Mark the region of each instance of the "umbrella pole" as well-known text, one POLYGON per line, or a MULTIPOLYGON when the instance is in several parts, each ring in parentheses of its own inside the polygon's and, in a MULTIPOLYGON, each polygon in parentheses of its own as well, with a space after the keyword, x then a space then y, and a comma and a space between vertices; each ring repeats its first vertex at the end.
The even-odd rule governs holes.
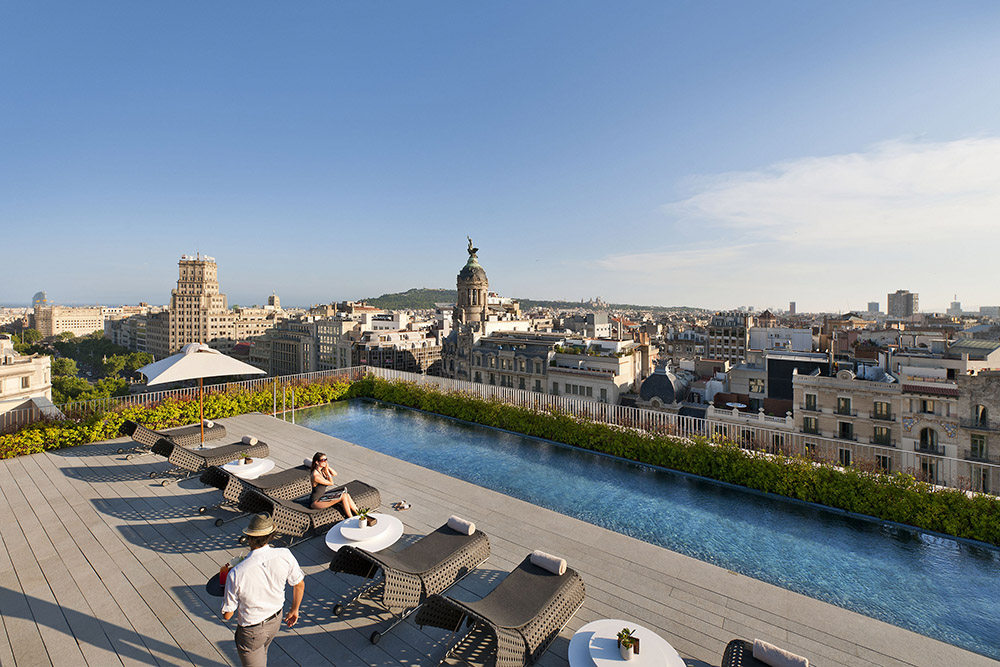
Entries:
POLYGON ((201 447, 204 447, 204 428, 203 405, 203 378, 199 377, 199 411, 201 434, 201 447))

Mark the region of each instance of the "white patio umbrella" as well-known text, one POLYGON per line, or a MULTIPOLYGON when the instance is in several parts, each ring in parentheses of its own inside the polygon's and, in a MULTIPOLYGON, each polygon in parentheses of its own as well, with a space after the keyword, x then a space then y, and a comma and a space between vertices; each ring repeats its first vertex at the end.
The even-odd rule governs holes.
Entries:
POLYGON ((136 370, 147 378, 147 386, 194 379, 198 379, 199 387, 199 413, 201 425, 201 441, 204 446, 203 389, 203 378, 237 375, 265 374, 265 371, 228 356, 201 343, 192 343, 185 346, 181 352, 147 365, 136 370))

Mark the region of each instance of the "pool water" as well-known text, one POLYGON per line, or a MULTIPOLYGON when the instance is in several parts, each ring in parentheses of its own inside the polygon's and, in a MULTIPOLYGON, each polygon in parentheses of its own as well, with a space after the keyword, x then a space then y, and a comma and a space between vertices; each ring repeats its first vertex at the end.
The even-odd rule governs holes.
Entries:
POLYGON ((296 414, 298 423, 312 429, 723 567, 1000 660, 1000 550, 855 517, 811 505, 767 496, 707 480, 624 461, 554 443, 390 405, 361 400, 306 409, 296 414))

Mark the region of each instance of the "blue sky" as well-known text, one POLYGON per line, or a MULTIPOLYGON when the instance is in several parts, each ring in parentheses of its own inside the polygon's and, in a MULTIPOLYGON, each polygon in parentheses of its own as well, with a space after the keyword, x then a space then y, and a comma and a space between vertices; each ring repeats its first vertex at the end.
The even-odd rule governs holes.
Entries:
POLYGON ((900 288, 920 292, 922 307, 943 309, 955 292, 967 307, 1000 303, 995 277, 1000 173, 1000 4, 894 2, 324 3, 185 2, 6 3, 0 7, 0 224, 4 240, 0 303, 23 302, 43 288, 55 302, 167 302, 180 254, 201 251, 219 259, 221 285, 232 303, 261 303, 274 288, 286 303, 308 304, 421 287, 452 287, 471 234, 494 288, 505 295, 723 307, 745 304, 846 311, 900 288))

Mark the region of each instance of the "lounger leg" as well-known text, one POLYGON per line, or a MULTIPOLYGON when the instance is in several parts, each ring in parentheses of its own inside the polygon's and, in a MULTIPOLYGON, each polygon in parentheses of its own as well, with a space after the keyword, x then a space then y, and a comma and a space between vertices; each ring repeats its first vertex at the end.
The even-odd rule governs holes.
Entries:
POLYGON ((376 578, 380 568, 373 564, 363 579, 369 580, 356 587, 354 595, 345 600, 335 605, 333 609, 333 615, 338 616, 345 610, 363 597, 376 586, 382 582, 382 578, 376 578))

